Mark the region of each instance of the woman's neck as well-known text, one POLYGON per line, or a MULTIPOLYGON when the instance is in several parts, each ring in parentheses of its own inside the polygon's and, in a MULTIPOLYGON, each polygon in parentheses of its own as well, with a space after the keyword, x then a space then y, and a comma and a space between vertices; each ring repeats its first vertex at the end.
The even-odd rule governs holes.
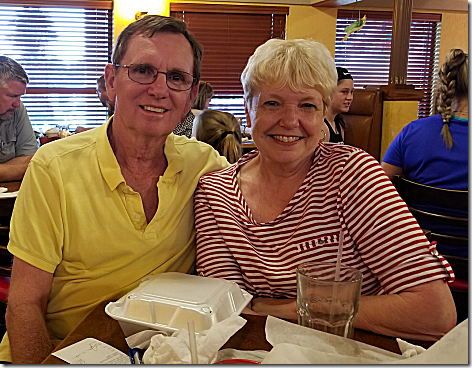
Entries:
POLYGON ((337 130, 335 122, 335 118, 337 115, 338 114, 334 112, 330 109, 329 108, 325 116, 325 120, 328 122, 335 133, 336 134, 340 133, 337 130))
POLYGON ((452 108, 452 114, 459 117, 463 117, 468 118, 468 98, 461 98, 463 99, 453 101, 451 108, 452 108))

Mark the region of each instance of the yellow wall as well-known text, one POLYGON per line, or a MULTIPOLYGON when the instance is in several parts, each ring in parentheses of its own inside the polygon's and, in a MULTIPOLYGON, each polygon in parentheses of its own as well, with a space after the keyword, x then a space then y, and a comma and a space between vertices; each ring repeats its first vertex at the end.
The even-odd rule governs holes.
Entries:
POLYGON ((298 5, 296 6, 290 6, 290 10, 287 22, 287 38, 291 39, 302 38, 311 38, 324 44, 330 51, 334 58, 335 51, 337 9, 333 8, 315 8, 311 6, 306 6, 298 5))
POLYGON ((405 125, 412 121, 417 119, 418 101, 384 101, 383 106, 382 127, 381 150, 381 158, 383 157, 389 145, 405 125))
POLYGON ((439 62, 440 66, 444 62, 447 52, 452 48, 461 48, 464 52, 468 52, 468 13, 450 12, 445 12, 442 14, 441 29, 441 37, 439 55, 439 62))

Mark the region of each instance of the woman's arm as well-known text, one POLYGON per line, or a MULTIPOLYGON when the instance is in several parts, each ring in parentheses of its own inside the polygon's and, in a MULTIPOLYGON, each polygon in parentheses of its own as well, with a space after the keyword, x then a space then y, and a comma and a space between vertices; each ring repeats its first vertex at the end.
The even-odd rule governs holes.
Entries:
POLYGON ((355 322, 355 327, 375 332, 379 334, 409 339, 416 339, 426 341, 434 341, 439 339, 455 326, 457 317, 454 302, 448 286, 444 280, 435 280, 406 289, 396 294, 369 296, 362 296, 360 301, 359 312, 355 322))
POLYGON ((432 250, 428 241, 415 219, 399 196, 392 184, 386 177, 376 161, 371 157, 363 153, 355 153, 347 163, 341 176, 340 208, 348 231, 364 264, 369 268, 382 287, 384 295, 362 296, 359 313, 355 326, 383 334, 400 337, 433 340, 438 339, 456 324, 456 314, 454 302, 447 284, 443 281, 451 277, 444 266, 442 257, 432 250))
MULTIPOLYGON (((397 294, 368 296, 361 296, 358 314, 354 324, 356 328, 367 330, 383 335, 427 341, 434 341, 439 339, 455 326, 456 320, 456 313, 451 295, 447 284, 441 280, 436 280, 403 290, 397 294)), ((242 313, 262 315, 270 315, 295 322, 298 318, 296 308, 296 298, 280 299, 259 297, 253 299, 242 313)))
POLYGON ((214 210, 209 201, 203 185, 199 182, 194 198, 195 225, 196 229, 196 243, 197 273, 201 276, 223 278, 236 282, 241 288, 245 289, 245 285, 242 276, 240 267, 225 242, 220 232, 214 210))
POLYGON ((402 175, 403 173, 403 171, 401 167, 396 166, 389 164, 385 162, 383 162, 382 161, 381 166, 390 180, 393 180, 393 177, 397 175, 402 175))
POLYGON ((296 298, 282 298, 260 297, 254 297, 250 303, 242 313, 262 315, 264 316, 269 315, 288 320, 295 322, 298 320, 296 298))

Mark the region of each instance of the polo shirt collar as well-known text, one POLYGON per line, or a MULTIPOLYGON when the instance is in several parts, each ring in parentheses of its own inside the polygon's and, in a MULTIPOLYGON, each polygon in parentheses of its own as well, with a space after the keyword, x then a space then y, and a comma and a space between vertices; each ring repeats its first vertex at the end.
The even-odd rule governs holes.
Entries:
MULTIPOLYGON (((111 190, 116 189, 121 183, 125 183, 124 177, 122 175, 120 167, 114 154, 107 136, 107 132, 108 126, 114 121, 112 116, 107 123, 97 128, 99 130, 96 141, 98 162, 104 179, 111 190)), ((179 154, 174 141, 175 135, 171 133, 167 138, 165 144, 164 151, 168 164, 163 176, 164 181, 174 181, 177 174, 183 170, 183 162, 182 158, 179 154)))

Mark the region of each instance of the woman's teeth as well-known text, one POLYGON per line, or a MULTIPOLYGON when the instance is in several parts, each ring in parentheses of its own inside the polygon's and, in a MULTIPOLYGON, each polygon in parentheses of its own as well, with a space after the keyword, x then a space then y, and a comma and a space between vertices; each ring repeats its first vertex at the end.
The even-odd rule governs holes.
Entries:
POLYGON ((162 113, 166 110, 165 109, 159 108, 148 106, 142 106, 145 110, 159 113, 162 113))
POLYGON ((273 136, 273 138, 279 141, 284 142, 293 142, 298 140, 302 138, 300 137, 296 137, 278 136, 273 136))

